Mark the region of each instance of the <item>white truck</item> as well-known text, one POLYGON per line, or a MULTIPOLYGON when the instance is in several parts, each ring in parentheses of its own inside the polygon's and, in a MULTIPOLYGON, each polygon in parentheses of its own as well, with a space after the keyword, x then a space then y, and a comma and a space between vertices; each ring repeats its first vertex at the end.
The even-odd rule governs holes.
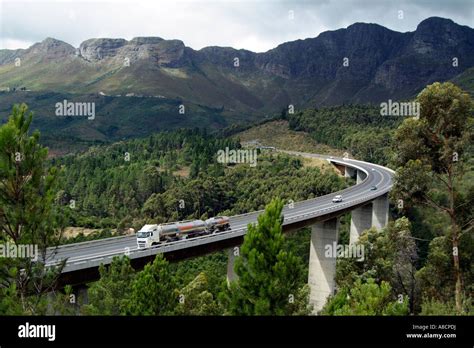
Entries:
POLYGON ((196 237, 217 232, 218 231, 224 231, 230 228, 229 218, 225 216, 219 216, 205 220, 207 221, 197 220, 181 221, 177 222, 158 224, 145 224, 137 233, 137 244, 138 248, 146 248, 163 243, 196 237))

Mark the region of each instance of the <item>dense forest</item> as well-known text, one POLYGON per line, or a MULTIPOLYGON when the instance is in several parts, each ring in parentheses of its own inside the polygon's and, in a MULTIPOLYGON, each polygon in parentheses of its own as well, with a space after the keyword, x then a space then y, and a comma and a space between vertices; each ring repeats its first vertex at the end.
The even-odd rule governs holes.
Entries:
POLYGON ((342 106, 321 108, 319 109, 308 109, 291 114, 286 113, 283 117, 288 119, 290 128, 294 130, 308 132, 317 142, 329 145, 338 148, 349 150, 352 155, 356 158, 374 163, 387 164, 390 157, 389 150, 393 133, 396 128, 401 122, 403 118, 396 116, 380 116, 380 107, 367 105, 344 105, 342 106))
MULTIPOLYGON (((204 218, 219 214, 236 214, 266 208, 256 225, 249 227, 234 268, 239 279, 228 284, 225 277, 227 258, 225 251, 177 263, 170 263, 159 256, 142 270, 134 270, 127 258, 115 259, 110 267, 101 267, 101 280, 90 284, 88 300, 70 301, 73 288, 55 289, 55 271, 23 259, 0 259, 3 282, 0 286, 0 313, 9 314, 202 315, 305 315, 310 313, 307 282, 309 249, 309 232, 307 228, 288 235, 282 234, 280 214, 284 204, 321 195, 341 189, 351 184, 333 172, 303 165, 300 159, 283 154, 260 152, 257 166, 217 163, 216 152, 225 148, 240 148, 239 142, 221 134, 209 134, 202 130, 180 130, 155 134, 146 138, 93 147, 83 153, 49 159, 37 132, 30 133, 31 118, 26 106, 15 106, 8 123, 0 127, 0 221, 2 242, 39 244, 41 248, 68 242, 60 233, 65 226, 91 227, 102 231, 90 238, 101 238, 149 223, 191 218, 204 218), (20 275, 19 268, 31 272, 26 280, 20 275), (46 295, 49 290, 55 290, 54 304, 46 295)), ((391 193, 391 221, 383 230, 368 229, 358 241, 367 251, 364 262, 342 256, 337 262, 337 290, 320 314, 343 315, 473 314, 474 272, 474 242, 473 233, 474 217, 473 105, 469 95, 450 83, 436 83, 426 88, 416 99, 422 105, 419 119, 378 117, 373 107, 355 105, 305 111, 285 116, 293 129, 307 131, 318 141, 349 152, 356 157, 377 163, 387 164, 396 170, 394 187, 391 193)), ((350 216, 344 215, 339 243, 346 244, 350 216)))
POLYGON ((50 163, 63 168, 60 180, 62 189, 57 193, 60 204, 70 205, 73 201, 69 225, 99 228, 117 228, 141 227, 144 223, 174 221, 192 218, 203 218, 224 214, 239 214, 264 208, 273 197, 296 201, 320 196, 345 187, 344 181, 334 173, 324 173, 316 167, 303 167, 301 160, 282 154, 275 155, 263 153, 258 154, 258 165, 254 167, 247 164, 227 165, 216 162, 216 154, 219 149, 240 148, 240 143, 198 130, 179 130, 181 131, 159 133, 144 139, 134 140, 92 148, 83 154, 54 159, 50 163))
POLYGON ((442 84, 437 83, 421 92, 416 101, 422 105, 421 122, 411 117, 380 116, 380 107, 365 105, 347 105, 317 109, 310 109, 291 114, 283 113, 283 118, 288 119, 291 129, 306 131, 317 141, 345 151, 358 159, 389 166, 397 170, 398 184, 392 192, 392 217, 396 220, 381 232, 371 231, 359 241, 372 250, 367 261, 362 264, 350 259, 340 259, 337 266, 338 272, 337 281, 340 292, 325 308, 325 314, 393 314, 393 308, 385 308, 382 300, 378 309, 364 310, 356 302, 350 303, 344 298, 358 292, 350 290, 357 286, 368 293, 391 294, 393 299, 397 293, 402 302, 407 299, 410 313, 434 314, 454 314, 462 312, 462 302, 466 311, 472 313, 472 307, 474 273, 471 265, 474 258, 473 218, 474 194, 474 184, 473 107, 468 95, 450 83, 442 84), (452 264, 449 256, 454 251, 462 255, 452 264), (454 300, 454 290, 462 287, 461 282, 465 287, 463 296, 456 290, 458 300, 454 300), (445 110, 453 99, 457 107, 449 111, 445 110), (374 279, 373 283, 368 284, 367 279, 374 279), (384 284, 385 290, 376 287, 384 284), (456 230, 458 235, 453 237, 456 230))

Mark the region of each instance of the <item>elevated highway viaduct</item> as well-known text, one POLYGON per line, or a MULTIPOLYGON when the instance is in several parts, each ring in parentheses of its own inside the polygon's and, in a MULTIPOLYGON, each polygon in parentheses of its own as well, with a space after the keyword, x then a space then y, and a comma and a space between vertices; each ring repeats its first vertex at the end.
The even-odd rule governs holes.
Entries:
MULTIPOLYGON (((342 170, 345 176, 356 179, 356 184, 346 189, 316 198, 298 202, 285 206, 283 210, 284 220, 282 229, 286 232, 306 227, 311 227, 311 235, 308 282, 310 289, 310 301, 317 313, 324 305, 328 296, 334 294, 335 286, 336 256, 326 256, 325 250, 327 246, 336 245, 338 240, 338 216, 351 211, 350 244, 355 243, 363 231, 372 227, 380 229, 387 225, 389 213, 388 193, 391 189, 394 172, 386 167, 366 162, 345 158, 289 151, 281 151, 289 154, 326 160, 342 170), (334 195, 342 195, 344 201, 337 203, 332 203, 334 195)), ((230 230, 214 234, 164 244, 145 249, 138 249, 135 236, 123 236, 59 246, 48 250, 46 264, 50 266, 65 262, 60 281, 63 284, 80 285, 99 278, 98 268, 100 264, 108 265, 115 256, 127 255, 130 259, 133 267, 138 268, 152 261, 158 253, 162 253, 169 261, 176 261, 209 253, 217 250, 228 249, 229 256, 227 281, 235 280, 234 263, 235 258, 234 247, 241 245, 249 223, 256 223, 258 215, 264 211, 256 211, 249 213, 230 217, 230 230)))

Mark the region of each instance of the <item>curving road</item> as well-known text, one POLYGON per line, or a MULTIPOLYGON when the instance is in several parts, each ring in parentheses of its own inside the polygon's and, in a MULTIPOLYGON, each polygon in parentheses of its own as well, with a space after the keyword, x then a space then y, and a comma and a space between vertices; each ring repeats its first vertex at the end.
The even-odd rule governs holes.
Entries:
MULTIPOLYGON (((247 224, 257 222, 257 217, 263 211, 258 211, 230 217, 231 230, 191 239, 173 242, 146 249, 137 249, 135 236, 114 237, 100 240, 71 244, 48 249, 47 265, 55 265, 63 260, 67 261, 62 273, 85 270, 93 267, 97 268, 101 264, 109 264, 113 257, 126 254, 133 260, 152 256, 159 253, 170 253, 194 247, 207 245, 241 237, 246 233, 247 224)), ((324 220, 342 214, 385 194, 392 188, 393 171, 384 167, 366 162, 329 156, 289 151, 279 151, 294 155, 324 159, 335 164, 356 169, 365 173, 365 179, 361 182, 344 190, 327 195, 299 202, 295 202, 292 208, 285 206, 283 210, 284 218, 283 227, 287 230, 293 228, 299 228, 319 220, 324 220), (343 195, 344 201, 339 203, 332 203, 332 198, 338 194, 343 195), (377 186, 377 190, 369 190, 373 186, 377 186)))

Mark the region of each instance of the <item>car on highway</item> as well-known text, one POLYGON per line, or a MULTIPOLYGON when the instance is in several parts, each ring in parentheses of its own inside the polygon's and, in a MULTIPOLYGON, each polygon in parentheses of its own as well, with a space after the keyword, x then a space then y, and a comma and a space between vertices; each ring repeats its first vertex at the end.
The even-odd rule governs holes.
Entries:
POLYGON ((341 195, 336 195, 332 200, 333 203, 342 202, 342 200, 343 200, 341 195))
POLYGON ((373 185, 375 186, 371 186, 370 189, 372 191, 377 190, 377 186, 373 185))

